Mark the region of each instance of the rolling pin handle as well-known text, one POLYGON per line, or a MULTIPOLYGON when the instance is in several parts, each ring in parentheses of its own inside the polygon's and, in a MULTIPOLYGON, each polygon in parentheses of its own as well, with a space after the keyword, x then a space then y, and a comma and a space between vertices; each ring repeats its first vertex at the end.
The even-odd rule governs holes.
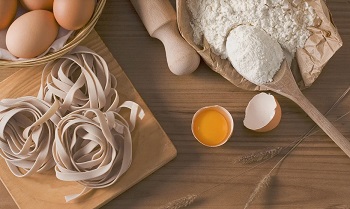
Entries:
POLYGON ((153 32, 152 37, 159 39, 163 44, 165 49, 167 62, 169 67, 170 71, 176 75, 182 75, 189 74, 195 71, 198 67, 200 62, 200 58, 198 54, 194 50, 182 37, 178 31, 176 21, 170 21, 159 28, 153 32))
POLYGON ((190 74, 198 68, 200 62, 200 58, 198 54, 182 37, 179 32, 176 21, 176 13, 173 7, 168 0, 130 0, 137 12, 151 37, 159 39, 163 44, 165 48, 167 62, 169 67, 170 71, 176 75, 181 75, 190 74))

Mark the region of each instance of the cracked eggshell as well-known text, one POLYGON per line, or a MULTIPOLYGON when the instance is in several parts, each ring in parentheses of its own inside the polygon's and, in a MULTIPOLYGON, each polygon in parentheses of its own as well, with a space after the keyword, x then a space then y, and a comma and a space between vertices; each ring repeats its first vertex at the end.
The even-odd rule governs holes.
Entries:
POLYGON ((264 93, 260 93, 253 97, 248 104, 245 111, 245 117, 243 122, 245 127, 254 131, 259 132, 266 132, 271 130, 277 127, 280 122, 282 113, 281 108, 278 102, 273 95, 264 93))
POLYGON ((220 146, 224 144, 231 138, 233 131, 234 127, 234 123, 232 115, 223 107, 217 105, 204 107, 198 110, 194 115, 192 121, 191 127, 192 133, 197 140, 199 142, 205 146, 210 147, 216 147, 220 146))

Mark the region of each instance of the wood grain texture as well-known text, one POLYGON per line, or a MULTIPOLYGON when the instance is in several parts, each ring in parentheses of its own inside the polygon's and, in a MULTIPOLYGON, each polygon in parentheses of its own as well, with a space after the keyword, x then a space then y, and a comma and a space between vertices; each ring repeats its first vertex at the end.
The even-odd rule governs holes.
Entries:
MULTIPOLYGON (((242 123, 247 102, 257 93, 240 90, 209 69, 203 62, 193 74, 186 76, 175 76, 168 69, 163 46, 161 42, 150 37, 134 9, 129 1, 109 0, 96 29, 112 53, 178 150, 177 158, 141 182, 107 204, 102 209, 152 209, 189 194, 198 193, 239 174, 251 165, 232 164, 234 160, 249 153, 273 146, 286 146, 306 133, 314 124, 300 108, 288 99, 275 95, 279 101, 283 112, 281 124, 274 130, 264 134, 254 133, 244 128, 242 123), (192 135, 190 128, 192 116, 202 106, 219 104, 230 111, 235 121, 235 129, 232 137, 224 146, 217 148, 207 148, 198 143, 192 135)), ((269 189, 253 202, 251 208, 274 209, 314 208, 329 209, 338 206, 350 206, 350 159, 322 132, 320 131, 307 139, 286 159, 278 170, 277 176, 272 179, 269 189)), ((328 0, 327 3, 333 15, 333 19, 344 42, 344 46, 340 49, 326 66, 319 78, 310 88, 303 91, 304 95, 324 114, 350 85, 350 3, 346 0, 328 0)), ((226 183, 211 191, 201 194, 191 208, 217 209, 242 208, 260 179, 267 174, 280 157, 276 158, 226 183)), ((332 122, 350 109, 350 95, 326 117, 332 122)), ((0 208, 16 209, 16 205, 4 188, 0 186, 0 208)), ((350 117, 345 118, 334 124, 346 138, 350 139, 350 117)), ((13 70, 2 70, 0 78, 4 79, 11 74, 13 70)))
POLYGON ((299 88, 293 76, 292 72, 287 63, 287 61, 283 61, 281 68, 278 72, 274 77, 274 81, 262 85, 263 87, 287 98, 293 101, 301 107, 318 126, 320 128, 338 145, 340 149, 342 149, 345 154, 350 158, 350 141, 341 134, 323 114, 319 112, 315 106, 305 97, 299 88))
MULTIPOLYGON (((18 178, 13 175, 7 167, 6 162, 0 158, 0 166, 2 169, 0 173, 0 178, 3 183, 17 204, 19 208, 26 208, 30 209, 43 208, 59 209, 62 208, 72 209, 85 208, 98 208, 117 196, 134 185, 171 160, 176 156, 176 150, 173 145, 156 120, 121 68, 110 53, 96 32, 94 30, 81 44, 93 50, 104 58, 108 64, 109 70, 116 78, 118 83, 117 88, 121 103, 128 100, 138 103, 145 112, 145 117, 137 123, 132 135, 133 148, 132 161, 130 168, 127 171, 115 184, 107 188, 94 190, 84 199, 69 203, 65 202, 64 196, 72 194, 78 194, 83 190, 83 186, 75 182, 66 182, 58 180, 53 169, 43 174, 36 174, 26 178, 18 178)), ((0 99, 18 97, 31 95, 36 97, 40 84, 43 66, 39 67, 24 68, 17 72, 0 83, 0 87, 3 91, 0 94, 0 99)))

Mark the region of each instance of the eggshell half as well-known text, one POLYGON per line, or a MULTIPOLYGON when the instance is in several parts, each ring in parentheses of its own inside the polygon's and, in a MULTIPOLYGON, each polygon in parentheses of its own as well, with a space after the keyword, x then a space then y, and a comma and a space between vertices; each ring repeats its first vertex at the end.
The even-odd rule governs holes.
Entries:
POLYGON ((8 49, 14 56, 22 58, 33 58, 41 54, 47 50, 54 41, 58 33, 59 27, 55 20, 52 12, 45 10, 35 10, 24 14, 15 20, 10 26, 6 35, 6 44, 8 49))
POLYGON ((232 115, 224 108, 215 104, 214 106, 207 106, 200 109, 195 113, 192 119, 191 128, 193 136, 197 139, 197 141, 204 145, 208 147, 216 147, 220 146, 224 144, 229 140, 232 135, 234 127, 234 123, 232 115), (211 120, 214 118, 208 116, 208 110, 219 114, 224 118, 227 129, 225 132, 221 126, 220 128, 220 123, 216 124, 212 124, 218 122, 217 120, 215 121, 211 120), (217 138, 218 134, 213 133, 218 132, 225 133, 225 137, 220 139, 217 138), (206 132, 205 136, 199 133, 206 132))
POLYGON ((268 94, 264 93, 260 93, 253 97, 250 101, 245 111, 245 117, 243 122, 245 127, 254 131, 259 132, 265 132, 270 131, 278 126, 280 122, 282 114, 281 108, 278 102, 273 95, 268 94))

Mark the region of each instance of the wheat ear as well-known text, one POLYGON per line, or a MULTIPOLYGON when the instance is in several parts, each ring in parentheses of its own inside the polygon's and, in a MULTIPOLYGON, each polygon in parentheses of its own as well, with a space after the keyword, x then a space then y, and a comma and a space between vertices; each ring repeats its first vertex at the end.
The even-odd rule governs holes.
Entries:
MULTIPOLYGON (((184 208, 191 205, 199 195, 215 188, 224 183, 228 182, 236 177, 238 177, 245 173, 250 171, 264 163, 280 153, 284 148, 279 147, 275 147, 277 148, 272 148, 265 151, 258 152, 241 158, 242 159, 244 158, 244 160, 238 160, 239 161, 245 161, 249 163, 250 161, 255 162, 259 162, 259 164, 253 166, 245 171, 226 180, 222 183, 213 186, 201 192, 197 195, 192 194, 170 202, 163 206, 159 207, 159 209, 179 209, 184 208), (265 158, 263 153, 264 153, 270 156, 265 158), (257 160, 261 158, 258 156, 262 156, 261 160, 257 160)), ((312 132, 318 126, 314 125, 304 136, 297 140, 292 142, 294 145, 275 165, 270 171, 270 172, 261 179, 246 203, 244 209, 247 209, 254 200, 263 190, 267 189, 272 177, 271 174, 283 161, 302 141, 309 136, 313 134, 318 131, 312 132)), ((333 105, 327 112, 326 115, 335 107, 339 104, 341 100, 345 97, 350 90, 350 85, 348 88, 342 95, 333 105)), ((348 112, 336 120, 337 121, 341 119, 350 113, 348 112)))
POLYGON ((257 196, 258 197, 261 193, 261 192, 265 190, 268 186, 271 180, 271 176, 269 172, 268 174, 263 177, 259 182, 257 186, 254 190, 252 194, 250 196, 246 204, 245 205, 244 209, 247 209, 257 196))
MULTIPOLYGON (((264 176, 260 182, 258 184, 249 198, 244 208, 245 209, 247 209, 253 201, 261 192, 267 188, 268 188, 268 183, 270 182, 272 173, 284 160, 301 142, 306 138, 311 135, 312 135, 318 131, 312 132, 319 126, 315 125, 310 129, 310 130, 299 139, 298 140, 293 142, 294 143, 295 143, 293 147, 281 158, 269 172, 268 174, 264 176)), ((339 104, 348 93, 350 90, 350 85, 347 89, 341 96, 331 107, 325 114, 325 116, 339 104)), ((350 112, 347 112, 336 120, 335 122, 340 120, 350 113, 350 112)))
MULTIPOLYGON (((319 126, 315 125, 304 135, 304 136, 300 138, 292 148, 285 154, 283 158, 279 160, 276 164, 271 170, 269 173, 273 173, 271 172, 278 167, 291 152, 306 138, 311 135, 312 135, 318 131, 313 132, 313 130, 317 128, 319 126)), ((346 90, 341 96, 331 107, 325 114, 325 116, 329 114, 344 98, 349 92, 350 90, 350 85, 346 90)), ((348 112, 347 112, 336 120, 333 122, 336 122, 343 118, 350 113, 348 112)))
POLYGON ((243 164, 250 164, 264 161, 265 160, 271 159, 280 153, 283 149, 282 147, 271 147, 262 151, 255 152, 251 154, 244 156, 240 157, 237 161, 243 164))
POLYGON ((163 206, 159 207, 159 209, 179 209, 187 207, 193 203, 197 197, 197 195, 191 194, 193 195, 188 195, 184 197, 180 198, 170 202, 163 206))

